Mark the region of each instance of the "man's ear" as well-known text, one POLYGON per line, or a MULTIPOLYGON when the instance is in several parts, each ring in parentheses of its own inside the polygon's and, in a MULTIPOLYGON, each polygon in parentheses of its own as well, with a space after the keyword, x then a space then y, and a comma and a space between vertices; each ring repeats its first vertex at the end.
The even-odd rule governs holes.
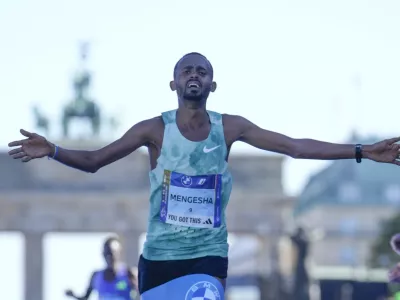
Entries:
POLYGON ((172 91, 176 91, 176 85, 174 81, 170 81, 170 88, 172 91))
POLYGON ((211 88, 211 92, 215 92, 215 91, 217 88, 217 83, 216 82, 212 82, 211 88))

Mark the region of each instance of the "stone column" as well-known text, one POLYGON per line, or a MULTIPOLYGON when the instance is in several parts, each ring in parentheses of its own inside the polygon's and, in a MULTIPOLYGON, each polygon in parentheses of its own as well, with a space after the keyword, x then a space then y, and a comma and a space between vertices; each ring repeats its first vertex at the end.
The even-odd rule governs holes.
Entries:
POLYGON ((43 300, 43 245, 42 243, 43 233, 29 232, 24 232, 25 238, 25 300, 43 300))
POLYGON ((258 254, 258 272, 259 274, 264 276, 269 274, 271 270, 271 240, 266 236, 261 235, 260 237, 259 235, 260 247, 261 245, 260 250, 258 254))

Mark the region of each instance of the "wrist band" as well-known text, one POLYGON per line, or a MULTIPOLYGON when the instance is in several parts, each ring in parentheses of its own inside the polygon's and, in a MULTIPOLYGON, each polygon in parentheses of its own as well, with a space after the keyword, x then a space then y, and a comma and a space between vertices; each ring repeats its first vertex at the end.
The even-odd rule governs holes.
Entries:
POLYGON ((360 144, 356 144, 355 149, 355 155, 356 161, 357 163, 361 163, 363 155, 362 157, 362 145, 360 144))
POLYGON ((55 145, 54 153, 51 157, 49 154, 48 158, 51 159, 49 158, 54 159, 55 159, 58 152, 58 147, 59 146, 55 145))

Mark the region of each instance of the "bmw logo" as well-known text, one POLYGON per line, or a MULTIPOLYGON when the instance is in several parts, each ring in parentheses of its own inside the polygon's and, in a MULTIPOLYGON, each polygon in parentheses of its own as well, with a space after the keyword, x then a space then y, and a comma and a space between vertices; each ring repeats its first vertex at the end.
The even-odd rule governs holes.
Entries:
POLYGON ((189 176, 184 175, 184 176, 181 177, 181 182, 183 186, 188 187, 192 185, 192 178, 189 176))
POLYGON ((217 288, 214 284, 211 283, 206 281, 202 281, 195 284, 191 286, 191 287, 186 294, 185 300, 220 300, 222 299, 220 294, 217 288))

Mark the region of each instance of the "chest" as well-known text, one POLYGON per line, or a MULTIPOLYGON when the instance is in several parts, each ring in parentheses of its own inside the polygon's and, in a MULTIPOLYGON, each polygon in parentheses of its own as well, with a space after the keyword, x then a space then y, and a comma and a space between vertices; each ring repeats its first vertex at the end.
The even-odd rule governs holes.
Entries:
POLYGON ((201 141, 206 140, 209 135, 211 130, 211 126, 210 124, 206 124, 198 128, 191 127, 190 125, 186 124, 177 124, 177 127, 181 135, 186 139, 190 141, 197 142, 201 141))
POLYGON ((162 141, 156 145, 149 145, 150 163, 153 170, 156 166, 160 159, 166 163, 173 165, 167 167, 173 169, 179 165, 183 167, 191 167, 194 169, 208 169, 216 167, 218 169, 220 164, 226 160, 227 156, 227 151, 224 136, 220 131, 214 130, 206 130, 199 132, 188 131, 186 135, 182 134, 177 126, 173 126, 166 129, 162 141))

